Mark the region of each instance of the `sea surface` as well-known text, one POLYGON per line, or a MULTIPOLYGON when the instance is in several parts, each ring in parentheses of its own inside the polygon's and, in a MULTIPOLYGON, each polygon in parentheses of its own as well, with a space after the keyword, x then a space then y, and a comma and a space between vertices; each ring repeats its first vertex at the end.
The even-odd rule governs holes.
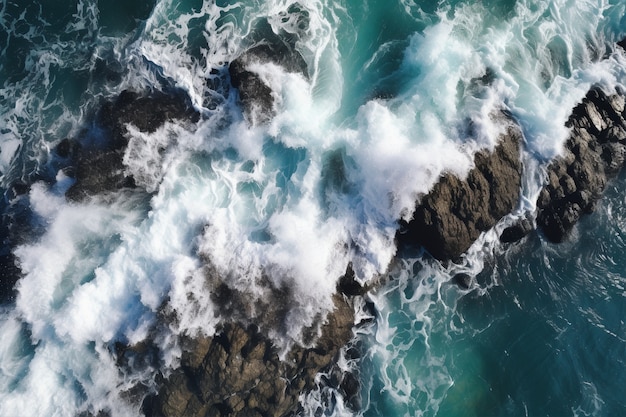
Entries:
MULTIPOLYGON (((564 124, 571 110, 593 84, 610 91, 626 86, 626 57, 614 44, 626 35, 626 0, 486 0, 482 1, 354 0, 281 1, 141 0, 0 0, 0 212, 1 260, 19 265, 19 278, 12 293, 14 269, 3 265, 0 316, 0 417, 96 415, 101 410, 113 416, 140 415, 139 404, 125 393, 137 384, 150 385, 157 369, 151 367, 122 371, 116 366, 115 343, 134 344, 149 338, 158 346, 160 369, 176 368, 180 354, 177 335, 213 334, 224 318, 212 303, 204 265, 208 262, 224 284, 254 299, 271 299, 275 289, 290 288, 283 324, 270 335, 282 350, 302 341, 302 331, 329 312, 337 280, 351 263, 360 282, 384 282, 368 297, 376 309, 374 323, 357 330, 364 357, 354 363, 362 383, 362 410, 351 411, 336 394, 328 402, 322 388, 303 398, 305 416, 626 416, 626 177, 612 183, 595 213, 581 221, 565 244, 553 245, 536 233, 506 248, 497 243, 498 232, 517 218, 533 212, 547 163, 561 152, 568 133, 564 124), (463 176, 471 169, 474 151, 493 148, 500 128, 490 115, 504 109, 522 126, 525 142, 522 198, 518 208, 491 231, 482 236, 457 265, 441 265, 417 248, 396 253, 394 238, 399 218, 410 219, 416 198, 428 191, 444 171, 463 176), (62 140, 99 137, 93 122, 96 110, 125 90, 167 89, 183 89, 201 116, 197 123, 169 122, 150 135, 129 127, 130 138, 123 165, 142 191, 70 202, 63 195, 73 182, 56 148, 62 140), (227 64, 252 45, 263 27, 290 38, 308 65, 308 76, 287 73, 272 63, 259 65, 264 81, 274 89, 276 115, 266 124, 252 126, 246 121, 228 79, 227 64), (449 280, 460 271, 473 277, 466 291, 449 280)), ((249 320, 261 319, 262 312, 250 310, 249 320)))

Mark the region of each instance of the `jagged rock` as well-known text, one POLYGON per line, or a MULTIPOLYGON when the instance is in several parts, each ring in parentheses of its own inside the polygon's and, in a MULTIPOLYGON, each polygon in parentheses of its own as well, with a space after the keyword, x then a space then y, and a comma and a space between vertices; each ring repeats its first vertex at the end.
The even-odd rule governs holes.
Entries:
POLYGON ((89 196, 135 186, 133 178, 126 175, 123 163, 124 151, 128 143, 126 125, 131 124, 144 133, 152 133, 166 122, 176 119, 196 122, 199 118, 198 113, 194 110, 188 97, 180 90, 162 92, 157 91, 144 95, 129 91, 123 91, 114 101, 105 103, 98 113, 95 121, 96 133, 79 143, 66 139, 57 144, 56 153, 63 158, 71 158, 76 161, 72 173, 77 181, 66 193, 67 198, 78 202, 89 196))
POLYGON ((349 296, 362 296, 368 291, 367 287, 363 286, 355 280, 355 274, 351 264, 347 268, 345 275, 340 278, 338 285, 338 291, 342 294, 349 296))
POLYGON ((352 373, 346 373, 342 375, 341 382, 339 386, 339 390, 346 404, 353 410, 357 411, 362 408, 362 400, 360 391, 361 387, 360 381, 356 378, 358 377, 352 373))
POLYGON ((457 284, 460 288, 465 289, 469 289, 471 285, 472 279, 472 278, 469 274, 463 273, 458 273, 453 277, 452 281, 457 284))
POLYGON ((610 177, 617 175, 626 160, 626 121, 624 117, 624 96, 619 90, 609 96, 598 87, 594 87, 587 94, 581 103, 575 107, 567 123, 571 130, 569 138, 566 143, 564 155, 555 159, 548 168, 548 183, 543 187, 537 202, 538 211, 537 218, 537 225, 546 237, 553 242, 562 242, 583 214, 593 212, 596 202, 600 197, 610 177))
POLYGON ((80 152, 73 173, 76 179, 75 183, 66 193, 67 198, 74 201, 80 201, 89 196, 112 191, 124 188, 134 188, 135 184, 132 178, 125 175, 123 163, 122 162, 124 153, 122 149, 111 149, 109 150, 85 150, 80 152))
MULTIPOLYGON (((146 416, 167 416, 206 417, 283 416, 292 415, 298 408, 300 395, 314 387, 316 375, 321 371, 330 368, 336 361, 340 351, 351 339, 355 312, 350 302, 339 294, 334 298, 335 310, 328 315, 327 321, 322 328, 322 334, 312 349, 294 345, 284 361, 279 359, 278 352, 269 339, 261 333, 256 325, 245 325, 241 323, 225 323, 219 333, 212 338, 202 337, 184 339, 181 366, 166 379, 162 379, 158 393, 145 398, 143 407, 146 416)), ((352 402, 357 403, 355 381, 341 381, 352 402)))
POLYGON ((295 48, 295 39, 287 34, 281 33, 280 35, 273 32, 268 22, 264 20, 260 23, 255 32, 260 38, 253 45, 237 58, 231 62, 228 69, 232 85, 239 91, 239 97, 246 120, 253 125, 266 123, 272 118, 275 112, 274 105, 274 98, 270 87, 253 68, 254 64, 273 63, 282 67, 288 72, 301 74, 308 78, 308 71, 306 63, 301 55, 295 48))
POLYGON ((415 244, 423 246, 431 255, 440 260, 454 260, 466 251, 481 233, 493 227, 497 221, 514 209, 518 202, 520 194, 522 166, 520 158, 520 149, 522 137, 519 127, 509 119, 502 116, 502 123, 506 123, 506 131, 501 136, 495 149, 492 153, 485 151, 477 153, 474 158, 475 166, 464 180, 446 173, 430 192, 418 203, 411 222, 401 222, 401 231, 397 236, 399 244, 415 244))
POLYGON ((520 240, 530 233, 533 229, 533 225, 531 221, 526 218, 522 218, 515 224, 504 229, 500 236, 500 241, 503 243, 511 243, 516 242, 520 240))
POLYGON ((181 90, 154 91, 144 95, 133 91, 125 90, 119 95, 115 101, 105 103, 98 115, 97 122, 100 126, 110 132, 115 145, 125 145, 127 141, 125 136, 127 124, 132 124, 140 131, 148 133, 154 132, 167 121, 178 120, 189 120, 195 123, 200 117, 193 107, 189 98, 185 92, 181 90))

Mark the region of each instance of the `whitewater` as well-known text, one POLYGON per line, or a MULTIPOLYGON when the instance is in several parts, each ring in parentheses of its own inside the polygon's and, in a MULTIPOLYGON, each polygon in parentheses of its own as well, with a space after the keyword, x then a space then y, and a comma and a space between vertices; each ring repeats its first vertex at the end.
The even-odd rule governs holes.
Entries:
POLYGON ((182 351, 178 336, 214 335, 220 324, 242 317, 226 317, 210 294, 220 284, 284 313, 280 323, 266 323, 266 311, 253 308, 240 313, 248 321, 259 323, 281 352, 309 342, 303 333, 331 311, 338 281, 350 264, 359 283, 376 287, 367 297, 376 309, 375 320, 354 336, 364 348, 363 357, 348 366, 358 367, 363 408, 353 411, 339 400, 328 406, 323 387, 302 397, 304 416, 621 415, 626 409, 622 391, 626 374, 625 205, 623 175, 608 191, 597 212, 582 222, 564 245, 549 244, 538 232, 512 247, 501 247, 498 233, 517 218, 533 213, 548 163, 561 153, 569 132, 564 123, 591 86, 626 90, 626 55, 615 43, 626 37, 626 2, 617 0, 353 1, 138 1, 113 6, 90 0, 58 3, 0 0, 0 151, 2 295, 0 310, 0 416, 141 415, 141 401, 127 394, 137 385, 154 386, 155 373, 178 367, 182 351), (395 237, 400 219, 410 220, 417 200, 431 189, 445 171, 465 177, 478 150, 494 148, 501 128, 491 115, 505 109, 521 127, 524 136, 522 197, 515 211, 477 241, 457 264, 441 264, 419 249, 397 253, 395 237), (141 91, 171 88, 186 92, 199 120, 169 121, 150 134, 128 125, 129 142, 123 157, 124 170, 142 191, 96 195, 74 202, 64 196, 74 183, 57 148, 64 139, 103 140, 93 123, 95 112, 126 90, 141 91), (273 63, 260 63, 256 69, 273 92, 273 116, 264 124, 247 118, 229 81, 228 65, 258 41, 260 25, 291 39, 307 65, 307 74, 291 73, 273 63), (127 369, 118 368, 115 343, 136 344, 149 339, 158 347, 158 363, 127 369), (469 290, 460 288, 449 280, 460 271, 475 277, 469 290))

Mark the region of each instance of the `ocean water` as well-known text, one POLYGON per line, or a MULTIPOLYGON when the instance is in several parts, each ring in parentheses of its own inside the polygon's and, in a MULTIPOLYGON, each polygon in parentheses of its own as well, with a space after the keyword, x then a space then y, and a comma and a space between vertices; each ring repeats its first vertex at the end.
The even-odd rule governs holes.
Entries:
MULTIPOLYGON (((2 269, 3 297, 0 312, 0 416, 72 416, 103 411, 113 416, 140 415, 139 403, 126 393, 137 383, 149 385, 157 370, 153 365, 123 370, 116 368, 115 342, 134 344, 150 337, 158 347, 160 369, 176 367, 180 356, 176 335, 212 334, 225 318, 211 300, 211 288, 222 283, 254 300, 287 303, 282 323, 267 323, 273 342, 282 349, 303 341, 303 331, 329 312, 337 280, 351 263, 360 282, 385 282, 369 296, 377 311, 374 323, 357 331, 364 355, 356 364, 362 384, 362 410, 350 410, 337 395, 325 402, 322 389, 303 398, 305 415, 352 416, 612 416, 625 414, 626 353, 624 248, 626 220, 625 177, 611 186, 596 213, 583 220, 567 243, 554 246, 535 233, 516 245, 500 247, 497 232, 519 216, 532 212, 546 164, 560 152, 568 134, 564 124, 573 106, 596 84, 609 91, 626 85, 626 58, 614 44, 626 35, 626 1, 415 1, 195 1, 109 2, 90 0, 58 2, 0 0, 0 163, 2 260, 14 257, 21 273, 13 294, 8 269, 2 269), (444 170, 465 175, 476 150, 493 147, 500 128, 489 115, 506 108, 521 125, 525 138, 523 194, 517 210, 478 240, 458 265, 442 266, 417 249, 398 253, 393 240, 399 218, 409 219, 416 199, 430 189, 444 170), (168 88, 184 89, 201 117, 196 124, 170 122, 148 135, 132 127, 123 165, 142 191, 70 202, 63 195, 73 183, 54 148, 65 138, 98 137, 92 122, 98 107, 128 88, 139 91, 168 88), (266 63, 258 68, 274 91, 276 115, 265 125, 248 124, 229 85, 226 66, 257 39, 259 28, 269 25, 273 32, 291 37, 308 66, 308 78, 266 63), (469 290, 460 290, 449 279, 459 271, 475 277, 469 290)), ((263 321, 263 312, 249 309, 247 319, 263 321)))

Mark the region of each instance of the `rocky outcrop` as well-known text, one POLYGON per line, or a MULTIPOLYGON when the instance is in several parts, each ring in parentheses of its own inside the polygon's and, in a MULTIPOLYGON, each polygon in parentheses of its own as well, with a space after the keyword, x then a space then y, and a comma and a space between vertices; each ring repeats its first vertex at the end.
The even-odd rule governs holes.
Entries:
POLYGON ((563 156, 556 158, 548 167, 548 181, 541 191, 537 203, 537 226, 551 242, 562 242, 582 215, 593 212, 596 201, 601 195, 609 178, 616 175, 622 167, 626 159, 626 127, 624 94, 620 90, 608 95, 601 89, 597 87, 591 89, 583 100, 573 111, 567 123, 571 130, 570 136, 566 143, 563 156))
POLYGON ((264 64, 271 63, 282 67, 286 72, 299 73, 308 78, 308 71, 306 63, 295 47, 295 39, 287 34, 279 35, 273 32, 267 21, 262 21, 258 26, 255 33, 261 38, 236 59, 231 62, 228 69, 232 85, 239 91, 239 98, 245 118, 252 126, 268 122, 275 114, 274 106, 275 102, 271 87, 263 79, 261 75, 254 69, 254 64, 264 64))
POLYGON ((188 97, 183 91, 156 91, 143 95, 135 92, 124 91, 113 101, 105 103, 98 113, 94 125, 80 142, 62 140, 56 148, 56 153, 63 158, 68 158, 74 161, 73 169, 68 172, 77 180, 66 194, 69 199, 79 201, 89 196, 118 190, 124 188, 133 188, 135 184, 133 178, 126 175, 123 163, 124 152, 128 143, 127 128, 128 123, 134 126, 141 132, 152 133, 166 122, 176 119, 196 122, 199 118, 198 113, 194 110, 188 97))
POLYGON ((511 212, 517 205, 520 197, 522 166, 520 156, 520 148, 522 141, 522 135, 518 126, 505 116, 500 116, 501 121, 506 125, 505 133, 498 138, 498 143, 493 152, 483 151, 477 153, 474 158, 474 167, 464 180, 449 173, 445 174, 430 192, 418 203, 412 219, 408 222, 401 222, 401 229, 397 236, 400 245, 410 244, 423 246, 432 256, 443 261, 456 259, 468 249, 481 233, 490 229, 504 216, 511 212))
POLYGON ((145 398, 143 406, 146 416, 226 417, 291 416, 298 410, 300 395, 309 391, 315 386, 315 378, 321 370, 337 377, 335 384, 353 404, 358 404, 359 386, 354 377, 338 372, 330 372, 337 360, 341 349, 351 340, 354 321, 354 308, 347 297, 338 295, 334 297, 335 309, 328 317, 322 328, 322 334, 313 348, 294 346, 282 361, 279 357, 279 353, 270 340, 260 332, 255 324, 225 323, 214 337, 185 338, 182 342, 183 350, 180 367, 167 378, 160 377, 158 393, 145 398))

